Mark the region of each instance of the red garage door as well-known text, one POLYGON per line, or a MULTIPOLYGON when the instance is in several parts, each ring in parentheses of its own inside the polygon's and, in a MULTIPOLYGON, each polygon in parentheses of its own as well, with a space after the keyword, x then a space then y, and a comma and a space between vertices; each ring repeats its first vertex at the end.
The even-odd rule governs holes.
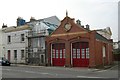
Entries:
POLYGON ((89 64, 89 47, 87 42, 76 42, 78 43, 73 43, 72 46, 72 54, 73 66, 76 67, 87 67, 89 64))
POLYGON ((53 44, 52 47, 52 62, 53 66, 64 66, 65 64, 65 44, 63 43, 55 43, 57 44, 53 44))

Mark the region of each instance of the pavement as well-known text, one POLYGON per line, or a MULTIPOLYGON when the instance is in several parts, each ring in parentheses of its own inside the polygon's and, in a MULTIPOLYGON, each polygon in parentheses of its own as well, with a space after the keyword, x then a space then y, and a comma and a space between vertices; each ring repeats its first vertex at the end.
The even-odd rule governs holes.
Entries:
POLYGON ((74 70, 78 71, 81 70, 79 71, 84 70, 88 70, 93 72, 98 71, 104 70, 113 69, 115 68, 116 70, 116 66, 118 69, 118 64, 111 65, 109 66, 105 66, 102 68, 93 68, 79 67, 75 67, 69 68, 71 67, 66 67, 52 66, 41 66, 33 65, 19 64, 10 64, 13 66, 22 66, 26 67, 24 66, 29 67, 36 67, 43 68, 56 69, 63 69, 74 70))
POLYGON ((73 78, 106 78, 104 79, 109 78, 117 78, 118 76, 118 69, 117 71, 118 65, 114 65, 113 67, 105 69, 88 68, 80 67, 71 67, 73 68, 68 67, 64 67, 48 66, 39 66, 31 65, 17 64, 13 64, 9 67, 10 66, 4 66, 2 69, 3 73, 3 77, 8 78, 19 78, 17 77, 22 78, 30 78, 28 77, 33 78, 47 78, 45 77, 52 78, 70 78, 68 77, 73 78))

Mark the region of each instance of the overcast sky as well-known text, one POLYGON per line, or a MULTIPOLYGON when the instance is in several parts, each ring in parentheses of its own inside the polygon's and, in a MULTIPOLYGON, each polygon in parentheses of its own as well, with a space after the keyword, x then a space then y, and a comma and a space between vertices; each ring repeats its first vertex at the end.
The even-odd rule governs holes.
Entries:
POLYGON ((1 27, 3 23, 7 24, 9 26, 15 26, 16 24, 16 20, 18 16, 19 16, 26 20, 27 21, 29 21, 30 17, 32 16, 38 19, 44 18, 56 15, 61 21, 65 16, 66 10, 68 11, 68 16, 72 18, 75 18, 75 20, 80 19, 83 26, 84 25, 88 24, 90 25, 90 29, 100 29, 108 27, 110 27, 113 34, 112 37, 115 40, 113 41, 117 41, 118 39, 118 1, 120 0, 0 0, 0 25, 1 27))

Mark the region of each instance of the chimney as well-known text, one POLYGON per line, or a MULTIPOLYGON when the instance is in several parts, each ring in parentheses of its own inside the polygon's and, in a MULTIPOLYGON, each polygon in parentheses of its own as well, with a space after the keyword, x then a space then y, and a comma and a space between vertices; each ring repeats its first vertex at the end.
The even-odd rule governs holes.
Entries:
POLYGON ((77 24, 81 26, 81 21, 78 19, 76 22, 77 24))
POLYGON ((30 22, 33 21, 37 20, 33 17, 31 17, 30 20, 30 22))
POLYGON ((25 25, 26 22, 23 18, 19 17, 17 19, 17 26, 20 26, 25 25))
POLYGON ((19 26, 19 22, 21 18, 22 17, 18 17, 16 22, 17 24, 17 26, 19 26))
POLYGON ((86 28, 88 30, 90 30, 89 25, 87 23, 86 28))
POLYGON ((6 24, 5 26, 3 22, 2 28, 6 28, 7 26, 6 24))

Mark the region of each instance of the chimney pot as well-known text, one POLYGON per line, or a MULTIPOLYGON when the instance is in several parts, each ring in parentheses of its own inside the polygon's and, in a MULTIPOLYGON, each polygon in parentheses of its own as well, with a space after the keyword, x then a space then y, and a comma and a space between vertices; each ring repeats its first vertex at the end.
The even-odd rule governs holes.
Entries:
POLYGON ((2 28, 6 28, 7 27, 7 23, 5 26, 3 22, 2 28))
POLYGON ((86 28, 88 30, 90 30, 89 25, 87 23, 86 28))
POLYGON ((81 26, 81 21, 78 19, 76 22, 77 24, 81 26))

